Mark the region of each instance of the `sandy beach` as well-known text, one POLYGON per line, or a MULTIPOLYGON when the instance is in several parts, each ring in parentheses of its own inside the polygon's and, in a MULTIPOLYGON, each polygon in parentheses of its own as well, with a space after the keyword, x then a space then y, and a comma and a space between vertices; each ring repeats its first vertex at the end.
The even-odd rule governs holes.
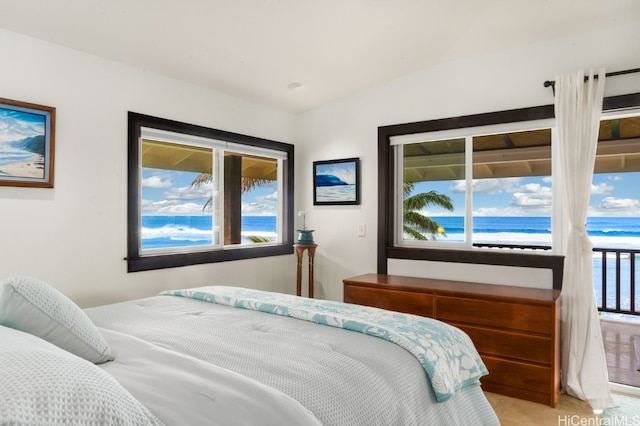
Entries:
POLYGON ((37 178, 41 179, 44 178, 44 173, 45 169, 44 164, 44 155, 35 154, 30 160, 26 161, 0 165, 0 177, 6 176, 20 178, 37 178))

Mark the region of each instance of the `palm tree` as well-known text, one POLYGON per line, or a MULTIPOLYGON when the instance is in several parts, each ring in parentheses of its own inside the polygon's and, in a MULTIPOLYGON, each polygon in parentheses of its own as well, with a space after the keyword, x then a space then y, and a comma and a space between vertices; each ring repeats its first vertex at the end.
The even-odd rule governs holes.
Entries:
POLYGON ((417 240, 436 240, 438 235, 446 236, 445 230, 436 222, 430 218, 421 214, 420 211, 426 207, 431 206, 438 206, 450 211, 455 210, 449 196, 433 191, 411 195, 415 184, 414 182, 403 182, 403 229, 404 233, 417 240))
MULTIPOLYGON (((245 193, 255 188, 268 185, 274 182, 272 181, 274 180, 247 177, 241 177, 241 192, 245 193)), ((202 173, 195 178, 190 185, 191 188, 197 188, 203 185, 209 185, 212 181, 212 174, 208 173, 202 173)), ((271 238, 252 235, 247 236, 248 240, 254 243, 267 243, 272 242, 271 238)), ((207 207, 211 206, 213 199, 211 195, 206 202, 202 209, 203 211, 207 209, 207 207)))
MULTIPOLYGON (((271 184, 274 180, 256 178, 242 177, 241 180, 241 190, 243 194, 255 188, 271 184)), ((203 185, 211 184, 212 180, 212 175, 209 173, 202 173, 193 180, 190 185, 191 188, 197 188, 203 185)), ((212 204, 212 197, 210 196, 207 201, 203 207, 203 211, 212 204)))

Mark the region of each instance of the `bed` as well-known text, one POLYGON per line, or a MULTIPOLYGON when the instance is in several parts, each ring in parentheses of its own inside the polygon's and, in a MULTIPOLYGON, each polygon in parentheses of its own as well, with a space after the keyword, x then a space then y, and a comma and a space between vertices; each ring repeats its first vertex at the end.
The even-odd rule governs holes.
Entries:
POLYGON ((495 425, 499 423, 477 380, 487 372, 468 337, 457 329, 433 320, 371 308, 236 287, 214 286, 168 291, 151 297, 82 310, 44 282, 30 278, 14 277, 0 284, 0 415, 0 424, 255 425, 495 425))

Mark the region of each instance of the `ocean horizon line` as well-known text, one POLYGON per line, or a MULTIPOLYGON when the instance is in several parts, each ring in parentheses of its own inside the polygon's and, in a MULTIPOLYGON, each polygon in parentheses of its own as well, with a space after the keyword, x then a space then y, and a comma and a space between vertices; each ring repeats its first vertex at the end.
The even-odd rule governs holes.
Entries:
MULTIPOLYGON (((549 217, 481 216, 474 221, 473 232, 473 241, 479 243, 498 244, 551 245, 551 225, 549 217)), ((164 238, 186 240, 202 240, 213 232, 213 220, 212 215, 190 214, 172 215, 143 215, 142 226, 143 239, 164 238)), ((587 222, 587 232, 596 247, 640 247, 640 217, 602 217, 596 216, 587 222)), ((261 235, 276 235, 277 217, 270 215, 242 215, 242 233, 246 235, 252 234, 261 235)), ((443 242, 460 242, 465 241, 464 218, 460 216, 432 217, 444 230, 446 234, 437 238, 443 242)))

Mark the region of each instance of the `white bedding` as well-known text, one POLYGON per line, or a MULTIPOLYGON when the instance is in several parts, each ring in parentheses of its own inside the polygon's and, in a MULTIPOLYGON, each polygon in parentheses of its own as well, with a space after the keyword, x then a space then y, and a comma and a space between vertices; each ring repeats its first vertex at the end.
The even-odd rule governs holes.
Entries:
POLYGON ((101 328, 117 359, 102 366, 104 370, 118 378, 119 382, 162 421, 169 425, 275 425, 321 425, 313 415, 299 403, 281 392, 231 371, 192 357, 151 344, 133 336, 101 328))
POLYGON ((217 304, 288 317, 365 334, 394 343, 414 355, 423 367, 438 402, 445 402, 460 390, 478 384, 480 378, 489 373, 469 336, 460 329, 434 319, 415 315, 411 315, 372 307, 251 289, 223 286, 206 286, 180 290, 164 291, 161 295, 185 297, 217 304))
POLYGON ((251 411, 256 402, 258 410, 277 404, 284 404, 269 414, 257 414, 260 421, 243 424, 314 424, 315 419, 266 422, 269 415, 305 416, 308 409, 323 425, 495 425, 499 422, 479 386, 466 388, 446 402, 437 403, 423 369, 413 355, 394 344, 372 336, 266 313, 235 308, 172 296, 158 296, 144 299, 88 309, 87 314, 101 330, 117 360, 100 366, 115 377, 139 400, 168 425, 204 424, 226 424, 240 411, 251 411), (243 408, 215 415, 220 405, 243 408), (222 381, 240 386, 241 392, 232 391, 222 381), (144 378, 142 370, 152 371, 151 377, 144 378), (216 404, 222 400, 231 402, 227 404, 216 404), (192 372, 181 370, 182 365, 192 372))
POLYGON ((0 426, 67 426, 72 425, 99 426, 163 426, 160 421, 113 377, 90 362, 32 334, 0 325, 0 426))

